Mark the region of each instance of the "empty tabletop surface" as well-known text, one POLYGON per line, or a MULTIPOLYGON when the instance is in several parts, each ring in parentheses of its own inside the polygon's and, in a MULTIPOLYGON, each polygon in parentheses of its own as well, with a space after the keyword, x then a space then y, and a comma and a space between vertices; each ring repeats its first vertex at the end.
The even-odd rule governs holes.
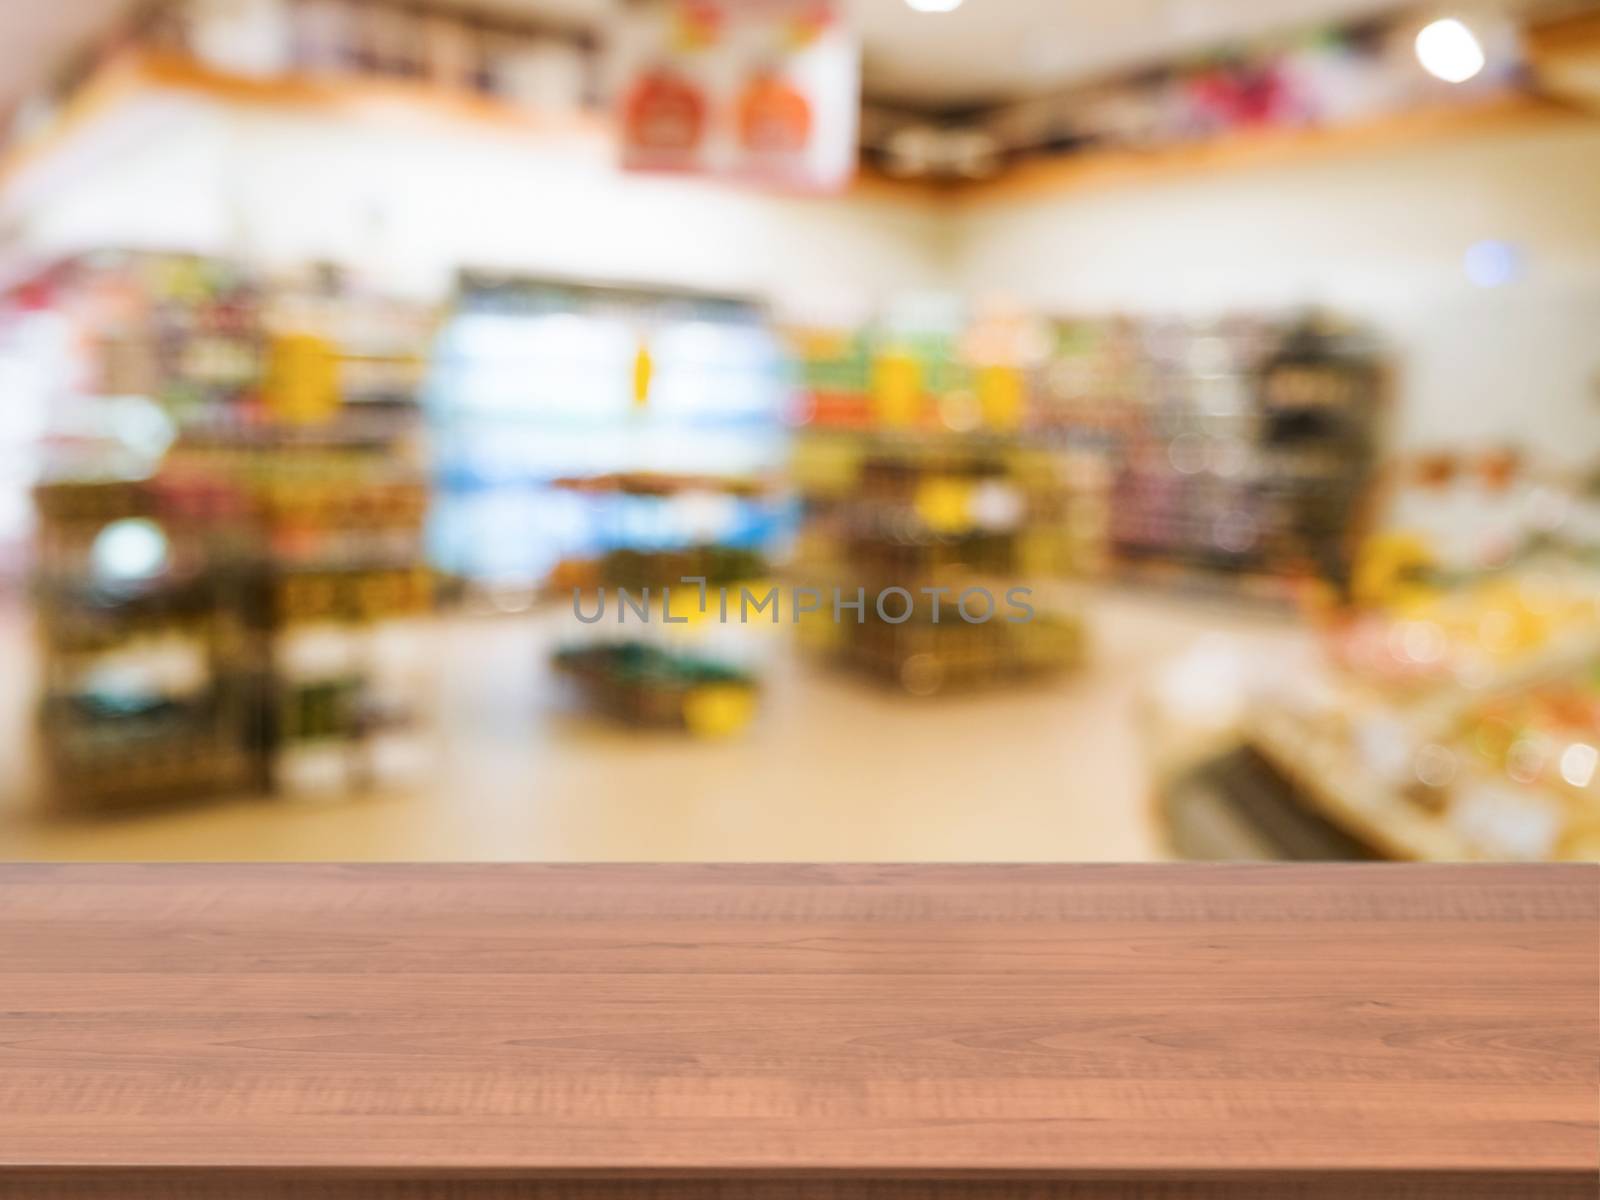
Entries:
POLYGON ((1583 867, 188 865, 6 865, 0 881, 0 1181, 45 1172, 221 1170, 323 1179, 368 1172, 468 1179, 714 1175, 883 1177, 1148 1178, 1243 1174, 1496 1172, 1570 1180, 1599 1169, 1600 871, 1583 867))

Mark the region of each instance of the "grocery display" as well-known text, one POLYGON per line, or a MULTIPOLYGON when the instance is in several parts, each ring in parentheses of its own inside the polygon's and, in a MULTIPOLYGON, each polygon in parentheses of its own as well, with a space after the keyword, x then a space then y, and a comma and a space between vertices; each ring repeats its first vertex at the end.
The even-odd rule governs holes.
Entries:
POLYGON ((797 329, 792 336, 800 358, 801 417, 792 472, 805 512, 795 572, 819 594, 835 598, 802 624, 814 648, 917 694, 998 682, 1069 666, 1080 657, 1083 633, 1064 587, 1096 552, 1084 535, 1082 507, 1096 509, 1096 499, 1080 496, 1072 458, 1020 435, 1027 386, 1020 365, 973 363, 950 335, 875 330, 849 333, 797 329), (873 596, 853 616, 842 613, 839 594, 873 596), (903 598, 885 606, 890 591, 903 598))
POLYGON ((634 726, 682 728, 697 736, 726 736, 737 732, 752 718, 759 689, 758 672, 748 651, 735 646, 729 658, 727 637, 716 638, 721 648, 708 647, 704 634, 713 618, 712 590, 722 595, 769 576, 773 566, 762 544, 660 541, 661 532, 672 527, 671 503, 684 501, 714 507, 721 501, 741 506, 768 506, 778 501, 747 478, 673 477, 644 472, 553 481, 555 486, 614 509, 600 524, 613 530, 600 557, 563 561, 552 574, 550 585, 570 595, 574 613, 586 628, 579 643, 559 646, 552 660, 558 671, 576 680, 595 709, 634 726), (640 529, 637 507, 656 508, 639 540, 630 540, 629 529, 640 529), (609 595, 616 625, 600 633, 609 595), (629 612, 639 624, 628 625, 629 612))
POLYGON ((239 792, 264 783, 260 750, 263 715, 258 673, 245 649, 250 642, 246 579, 213 559, 207 523, 195 522, 169 532, 155 488, 136 482, 44 484, 36 493, 38 517, 35 582, 44 665, 38 712, 52 797, 59 807, 107 809, 239 792))
POLYGON ((1100 457, 1107 488, 1107 557, 1117 573, 1173 586, 1208 585, 1268 598, 1290 599, 1301 581, 1315 577, 1342 594, 1348 590, 1351 550, 1361 531, 1378 462, 1386 385, 1386 362, 1369 335, 1323 316, 1285 319, 1242 315, 1212 320, 1080 320, 1056 324, 1054 348, 1043 371, 1039 424, 1053 435, 1100 457))
POLYGON ((755 305, 736 299, 685 292, 598 286, 519 277, 469 274, 462 279, 437 344, 427 396, 436 498, 430 548, 435 562, 456 576, 503 590, 539 591, 562 563, 594 561, 612 549, 674 549, 699 544, 758 547, 782 535, 783 512, 758 485, 783 462, 784 431, 779 421, 784 392, 779 350, 755 305), (652 488, 649 473, 666 479, 652 488))
POLYGON ((1593 857, 1600 825, 1600 799, 1592 771, 1594 674, 1600 659, 1600 577, 1571 563, 1544 563, 1443 592, 1430 602, 1412 593, 1397 610, 1368 614, 1332 636, 1329 675, 1308 677, 1272 690, 1251 715, 1246 738, 1315 807, 1367 844, 1392 857, 1435 860, 1483 858, 1558 859, 1593 857))
POLYGON ((192 257, 141 253, 95 255, 55 267, 45 279, 81 324, 82 391, 63 397, 50 478, 39 487, 38 589, 49 601, 40 630, 47 679, 43 730, 59 799, 65 804, 101 806, 123 791, 146 804, 192 793, 258 792, 348 794, 417 768, 425 658, 396 629, 433 611, 433 587, 422 538, 428 505, 416 395, 430 317, 413 306, 367 298, 331 271, 268 282, 230 264, 192 257), (74 440, 75 409, 100 407, 108 397, 139 405, 130 446, 74 440))
MULTIPOLYGON (((1497 451, 1469 457, 1478 469, 1465 470, 1458 455, 1432 454, 1394 464, 1387 529, 1368 538, 1353 563, 1349 608, 1316 611, 1321 651, 1316 658, 1255 681, 1235 733, 1244 750, 1203 756, 1194 770, 1171 773, 1164 806, 1179 849, 1203 856, 1217 851, 1203 831, 1207 820, 1252 828, 1222 844, 1237 847, 1271 829, 1312 822, 1324 826, 1318 855, 1433 861, 1485 859, 1588 860, 1600 852, 1600 729, 1595 722, 1600 663, 1600 578, 1592 554, 1592 501, 1583 488, 1535 472, 1513 455, 1497 451)), ((1277 836, 1278 849, 1292 854, 1292 842, 1277 836)))
MULTIPOLYGON (((524 606, 543 596, 568 604, 575 590, 676 587, 696 576, 729 583, 762 577, 792 521, 777 478, 786 435, 780 419, 785 394, 779 348, 759 307, 741 299, 681 291, 599 286, 507 276, 465 275, 453 307, 441 334, 429 389, 429 426, 435 456, 436 514, 431 536, 434 561, 490 596, 491 606, 524 606)), ((584 664, 583 681, 605 671, 612 657, 558 657, 558 662, 584 664)), ((641 705, 604 703, 602 709, 625 716, 645 711, 641 705)))
POLYGON ((1596 255, 1588 214, 1598 206, 1594 3, 1292 13, 1282 5, 1041 6, 1037 0, 147 0, 73 16, 14 3, 11 82, 0 81, 0 660, 0 856, 248 856, 302 857, 959 859, 1216 857, 1452 860, 1600 858, 1595 806, 1600 508, 1596 255))
MULTIPOLYGON (((1054 321, 1006 313, 930 332, 797 330, 793 339, 800 364, 801 430, 792 470, 809 515, 801 546, 816 578, 918 588, 929 582, 963 586, 1114 578, 1291 602, 1312 580, 1342 598, 1351 588, 1351 549, 1363 527, 1378 461, 1387 366, 1371 336, 1325 317, 1190 319, 1085 318, 1054 321)), ((944 677, 982 675, 976 664, 1034 666, 1071 661, 1079 638, 1071 619, 1035 619, 1005 628, 939 623, 924 605, 905 626, 822 629, 845 650, 890 674, 917 675, 912 689, 938 690, 944 677)))

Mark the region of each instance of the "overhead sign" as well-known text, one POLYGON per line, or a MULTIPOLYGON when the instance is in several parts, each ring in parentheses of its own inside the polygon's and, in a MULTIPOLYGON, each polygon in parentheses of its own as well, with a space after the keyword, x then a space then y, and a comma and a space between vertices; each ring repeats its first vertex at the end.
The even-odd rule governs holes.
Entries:
POLYGON ((811 190, 837 190, 852 178, 857 158, 860 75, 858 44, 837 0, 645 0, 628 8, 618 43, 617 112, 625 167, 631 170, 698 173, 811 190))

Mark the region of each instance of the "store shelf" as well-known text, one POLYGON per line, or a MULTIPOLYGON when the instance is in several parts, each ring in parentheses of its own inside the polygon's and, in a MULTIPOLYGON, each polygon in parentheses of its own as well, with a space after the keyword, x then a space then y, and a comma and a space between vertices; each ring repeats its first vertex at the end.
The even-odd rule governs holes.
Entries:
POLYGON ((143 53, 130 63, 135 80, 142 86, 187 92, 238 105, 260 105, 279 109, 300 108, 336 116, 403 116, 408 119, 431 118, 536 134, 596 137, 603 135, 607 124, 594 113, 543 114, 499 100, 465 91, 453 91, 428 83, 394 79, 296 75, 255 78, 218 71, 181 55, 143 53))
POLYGON ((1092 151, 1025 162, 995 180, 962 188, 957 194, 966 203, 986 203, 1125 186, 1159 184, 1249 168, 1301 165, 1439 141, 1596 123, 1596 117, 1560 100, 1513 91, 1469 103, 1422 108, 1352 125, 1252 131, 1208 141, 1147 150, 1125 149, 1092 151))
POLYGON ((559 116, 539 114, 499 100, 419 82, 330 76, 250 77, 219 71, 184 55, 135 50, 112 59, 92 75, 65 104, 55 119, 33 136, 12 147, 0 162, 0 192, 74 143, 98 119, 142 97, 178 94, 230 105, 306 111, 331 116, 379 119, 431 120, 556 139, 595 140, 604 136, 606 125, 596 115, 581 113, 559 116))
POLYGON ((1343 831, 1392 860, 1418 862, 1462 862, 1482 859, 1483 853, 1451 828, 1444 818, 1418 810, 1371 777, 1361 764, 1326 736, 1277 710, 1263 710, 1253 716, 1246 742, 1292 784, 1298 793, 1343 831))
MULTIPOLYGON (((226 105, 311 113, 341 119, 400 121, 505 133, 554 145, 604 147, 611 138, 608 120, 596 112, 540 113, 494 98, 417 81, 339 76, 252 77, 217 70, 184 55, 138 50, 113 59, 90 77, 46 127, 0 155, 0 194, 71 146, 98 120, 143 97, 191 97, 226 105)), ((1563 99, 1510 91, 1472 102, 1418 109, 1348 126, 1263 130, 1208 141, 1149 150, 1100 150, 1023 162, 992 181, 943 188, 867 173, 855 181, 854 194, 979 203, 1131 185, 1153 184, 1242 169, 1307 163, 1433 141, 1593 123, 1597 115, 1563 99)), ((1545 57, 1569 66, 1573 58, 1563 42, 1545 57)))
POLYGON ((635 471, 560 478, 551 481, 551 488, 583 494, 670 497, 687 493, 717 493, 746 498, 757 498, 773 494, 779 487, 772 479, 697 475, 679 475, 656 472, 635 471))
MULTIPOLYGON (((0 152, 0 197, 56 157, 73 151, 99 121, 143 99, 186 97, 228 106, 302 112, 334 119, 382 121, 507 134, 551 146, 608 151, 612 140, 611 125, 602 112, 582 111, 562 114, 542 113, 496 98, 419 81, 335 75, 254 77, 217 70, 183 54, 141 50, 127 52, 105 63, 66 102, 54 119, 33 135, 0 152)), ((934 194, 928 186, 869 175, 858 179, 852 189, 856 193, 925 198, 934 194)))
POLYGON ((1591 11, 1573 14, 1563 19, 1542 24, 1528 32, 1526 49, 1528 61, 1543 88, 1591 108, 1600 116, 1600 12, 1591 11))
MULTIPOLYGON (((1496 853, 1465 834, 1443 806, 1431 807, 1412 802, 1390 781, 1379 777, 1351 744, 1350 738, 1324 716, 1312 716, 1272 702, 1257 704, 1244 729, 1244 741, 1282 776, 1302 801, 1351 837, 1394 860, 1452 862, 1512 856, 1507 852, 1496 853)), ((1600 636, 1586 629, 1559 639, 1474 687, 1458 683, 1406 705, 1403 718, 1418 742, 1450 743, 1469 710, 1496 696, 1506 696, 1587 668, 1600 660, 1600 636)), ((1587 857, 1588 836, 1582 832, 1593 820, 1569 813, 1566 833, 1553 857, 1556 861, 1587 857)), ((1558 792, 1574 810, 1592 802, 1578 788, 1567 787, 1558 792)))

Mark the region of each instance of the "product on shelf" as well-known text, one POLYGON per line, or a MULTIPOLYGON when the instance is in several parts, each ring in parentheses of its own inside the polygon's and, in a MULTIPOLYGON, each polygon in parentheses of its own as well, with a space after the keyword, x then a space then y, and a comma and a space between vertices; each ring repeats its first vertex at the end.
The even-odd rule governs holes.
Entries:
POLYGON ((401 5, 360 0, 170 0, 133 32, 134 43, 189 57, 211 69, 236 75, 268 78, 294 76, 393 79, 426 83, 447 92, 479 93, 545 113, 573 112, 593 104, 598 57, 595 41, 588 33, 519 18, 498 8, 429 3, 401 5))
MULTIPOLYGON (((713 587, 765 577, 770 553, 790 526, 789 503, 775 484, 786 440, 780 417, 785 394, 779 350, 760 307, 738 299, 663 290, 591 286, 524 278, 467 275, 441 339, 430 416, 438 494, 433 551, 444 567, 495 597, 515 588, 561 602, 621 588, 659 608, 666 587, 690 596, 697 577, 713 587)), ((658 619, 636 635, 655 655, 724 661, 723 646, 672 644, 682 632, 676 612, 671 628, 658 619)), ((626 717, 649 708, 616 700, 636 679, 625 673, 596 693, 599 710, 626 717)), ((719 640, 709 621, 697 621, 692 636, 704 644, 719 640)), ((564 669, 591 662, 574 651, 557 660, 564 669)), ((667 721, 699 731, 703 722, 667 721)))
POLYGON ((1212 321, 1073 322, 1057 326, 1057 347, 1046 368, 1040 422, 1054 434, 1099 456, 1109 479, 1109 553, 1122 572, 1171 580, 1176 567, 1195 579, 1280 595, 1302 577, 1315 576, 1341 595, 1348 590, 1351 548, 1360 531, 1378 450, 1377 426, 1384 393, 1383 359, 1365 338, 1319 318, 1302 321, 1238 317, 1212 321))
POLYGON ((1487 63, 1473 81, 1446 85, 1418 67, 1412 46, 1418 27, 1413 11, 1297 30, 1242 45, 1220 46, 1166 65, 1081 84, 1050 94, 1000 102, 963 114, 963 120, 936 127, 925 114, 876 103, 868 110, 866 155, 892 173, 962 177, 960 155, 920 152, 922 143, 959 145, 976 141, 992 161, 1009 162, 1095 155, 1136 157, 1255 135, 1280 137, 1301 130, 1357 126, 1418 109, 1470 104, 1514 86, 1522 66, 1520 48, 1511 34, 1485 26, 1487 63))
POLYGON ((920 694, 1004 681, 1073 664, 1081 650, 1080 625, 1057 585, 1098 569, 1104 506, 1093 492, 1094 470, 1074 449, 1034 436, 1029 367, 1001 331, 897 330, 888 326, 858 331, 796 330, 791 336, 799 374, 801 410, 791 470, 805 513, 797 548, 797 575, 824 596, 903 589, 910 599, 908 610, 883 611, 871 600, 862 614, 812 613, 802 625, 807 642, 835 658, 920 694), (988 597, 977 612, 963 613, 957 601, 964 595, 988 597), (1005 607, 1015 599, 1029 609, 1005 607))
POLYGON ((1076 569, 1289 598, 1312 576, 1340 595, 1348 591, 1351 547, 1361 531, 1376 458, 1385 373, 1382 357, 1365 337, 1321 318, 1293 319, 1242 316, 1211 320, 1092 318, 1050 322, 1016 318, 982 320, 954 334, 800 330, 791 341, 799 364, 803 436, 794 471, 813 493, 847 488, 865 451, 847 434, 941 437, 946 444, 1014 441, 1016 457, 1030 453, 1066 498, 1038 525, 1069 530, 1076 569))
POLYGON ((258 764, 249 746, 254 702, 253 680, 240 652, 247 638, 238 601, 240 580, 206 567, 203 529, 187 529, 168 536, 157 522, 160 510, 150 489, 136 482, 42 484, 36 493, 39 527, 36 551, 37 630, 44 651, 40 717, 53 796, 65 807, 108 809, 244 790, 256 782, 258 764))
POLYGON ((784 535, 788 509, 769 483, 782 465, 786 434, 779 420, 784 393, 779 349, 756 305, 734 299, 669 291, 585 286, 530 278, 466 275, 440 338, 429 411, 436 497, 431 546, 435 561, 452 574, 485 588, 543 589, 559 566, 564 579, 575 564, 597 561, 613 549, 670 550, 708 544, 761 548, 784 535))
POLYGON ((593 115, 598 110, 602 47, 592 29, 509 14, 502 3, 471 5, 429 0, 403 4, 382 0, 151 0, 135 5, 98 40, 74 55, 55 75, 16 106, 5 134, 20 143, 68 111, 72 101, 101 79, 114 78, 127 64, 154 70, 156 78, 173 78, 231 95, 281 86, 286 96, 337 102, 344 91, 378 90, 388 97, 497 116, 525 114, 541 122, 593 115))

